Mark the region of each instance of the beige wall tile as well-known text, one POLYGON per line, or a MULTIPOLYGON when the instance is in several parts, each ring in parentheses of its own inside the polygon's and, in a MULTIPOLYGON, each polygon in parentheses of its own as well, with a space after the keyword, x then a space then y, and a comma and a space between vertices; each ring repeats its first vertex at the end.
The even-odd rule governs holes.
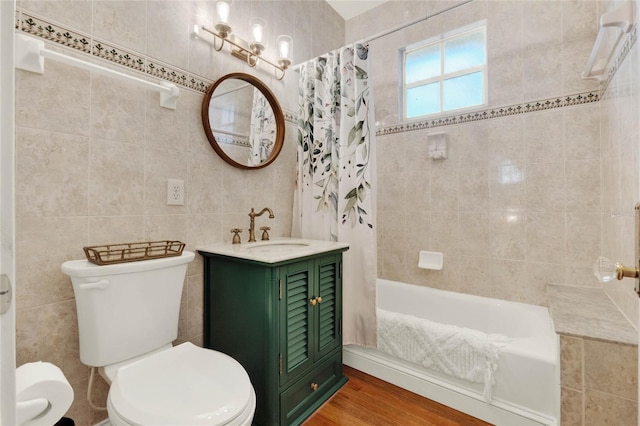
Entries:
POLYGON ((583 390, 584 383, 583 379, 584 371, 583 369, 584 347, 583 339, 560 335, 560 352, 561 374, 561 386, 579 391, 583 390))
POLYGON ((564 280, 564 269, 562 264, 544 263, 525 261, 526 279, 526 283, 525 287, 521 289, 521 302, 530 303, 547 306, 546 286, 550 283, 562 283, 564 280))
POLYGON ((598 103, 578 108, 569 108, 565 109, 564 122, 565 152, 565 158, 568 160, 580 160, 596 158, 600 157, 600 146, 599 107, 598 103))
POLYGON ((633 346, 603 342, 587 339, 584 342, 585 387, 621 397, 630 400, 637 401, 638 380, 637 371, 637 347, 633 346))
POLYGON ((594 390, 587 390, 585 397, 585 426, 633 426, 637 425, 637 402, 594 390))
MULTIPOLYGON (((145 135, 145 110, 146 106, 145 99, 146 94, 145 90, 137 87, 131 83, 121 81, 105 76, 94 74, 91 79, 91 136, 96 138, 142 145, 145 135)), ((107 2, 111 4, 121 4, 121 2, 107 2)), ((158 109, 157 103, 151 108, 158 109)))
POLYGON ((457 211, 459 206, 458 178, 459 174, 458 170, 442 168, 444 169, 432 169, 430 183, 431 181, 431 197, 430 204, 433 211, 457 211))
POLYGON ((187 157, 188 165, 186 202, 190 214, 210 214, 222 211, 223 200, 222 187, 222 172, 223 164, 219 159, 213 155, 203 155, 196 153, 187 157))
POLYGON ((584 425, 584 419, 583 400, 584 396, 583 392, 579 392, 570 388, 562 387, 561 390, 561 418, 560 423, 564 426, 580 426, 584 425))
POLYGON ((88 138, 66 134, 16 127, 16 209, 20 216, 81 216, 87 214, 88 204, 89 152, 89 142, 88 138))
POLYGON ((137 216, 121 216, 99 217, 89 217, 89 245, 103 245, 111 243, 140 242, 145 241, 144 224, 144 215, 137 216))
POLYGON ((596 214, 581 214, 569 213, 566 217, 566 230, 567 234, 566 241, 566 260, 573 266, 591 267, 598 256, 600 252, 600 237, 601 233, 600 226, 600 216, 596 214))
POLYGON ((33 217, 22 217, 18 215, 16 219, 16 278, 19 283, 16 292, 16 308, 20 309, 36 307, 59 302, 73 300, 74 295, 69 277, 62 273, 60 266, 64 261, 84 258, 83 247, 88 243, 88 218, 84 217, 55 218, 33 217))
POLYGON ((92 142, 89 164, 90 169, 89 188, 89 214, 93 216, 132 215, 144 215, 144 168, 139 166, 144 163, 144 151, 142 146, 112 142, 101 140, 96 140, 92 142))
POLYGON ((188 50, 189 38, 189 12, 190 2, 182 1, 147 1, 147 20, 146 24, 147 32, 147 53, 152 57, 164 62, 184 69, 188 69, 189 62, 188 50), (167 36, 171 33, 171 37, 167 36))
POLYGON ((527 114, 524 118, 524 138, 526 146, 526 159, 527 163, 555 162, 563 160, 564 156, 563 119, 563 111, 552 110, 527 114))
POLYGON ((487 136, 489 145, 489 165, 494 166, 503 166, 523 164, 525 159, 524 128, 525 118, 522 116, 512 116, 488 121, 488 132, 487 136))
POLYGON ((526 168, 526 185, 527 197, 526 206, 528 211, 563 212, 565 209, 565 193, 564 162, 551 162, 549 163, 540 163, 528 164, 526 168))
POLYGON ((522 291, 526 286, 526 266, 524 261, 515 261, 499 259, 491 259, 490 266, 491 277, 489 283, 491 296, 496 298, 514 301, 522 301, 522 291))
POLYGON ((564 214, 558 213, 531 213, 526 215, 525 242, 526 240, 525 256, 526 260, 531 261, 555 263, 563 263, 565 260, 565 219, 564 214))
POLYGON ((582 213, 598 213, 602 210, 600 202, 601 196, 600 162, 597 160, 585 160, 583 161, 569 161, 565 162, 565 173, 566 209, 569 212, 582 213))
POLYGON ((53 2, 46 0, 42 1, 38 0, 19 0, 18 2, 20 7, 26 10, 62 23, 80 31, 89 32, 92 30, 92 1, 88 0, 65 0, 53 2))
POLYGON ((93 32, 95 36, 112 42, 123 47, 144 53, 146 52, 147 42, 147 6, 146 2, 138 1, 93 1, 93 32))
POLYGON ((72 383, 86 376, 89 368, 80 362, 79 354, 78 331, 75 303, 72 299, 67 301, 39 306, 25 309, 17 309, 16 314, 16 365, 20 366, 25 363, 41 361, 50 362, 58 366, 63 372, 68 381, 72 383))
POLYGON ((489 169, 485 167, 481 168, 466 168, 460 169, 458 184, 458 192, 459 196, 458 203, 458 208, 462 211, 477 211, 486 212, 490 207, 491 202, 490 195, 489 169))
POLYGON ((525 215, 519 212, 505 211, 491 212, 491 245, 490 252, 495 254, 495 256, 502 259, 521 260, 525 260, 525 215))
POLYGON ((90 78, 89 72, 64 64, 53 61, 46 61, 46 72, 42 75, 16 69, 16 125, 27 127, 85 136, 89 135, 89 128, 87 124, 89 120, 90 78))
POLYGON ((471 256, 487 256, 490 252, 492 237, 491 229, 492 219, 490 213, 480 212, 467 212, 461 211, 459 218, 460 242, 461 254, 471 256))

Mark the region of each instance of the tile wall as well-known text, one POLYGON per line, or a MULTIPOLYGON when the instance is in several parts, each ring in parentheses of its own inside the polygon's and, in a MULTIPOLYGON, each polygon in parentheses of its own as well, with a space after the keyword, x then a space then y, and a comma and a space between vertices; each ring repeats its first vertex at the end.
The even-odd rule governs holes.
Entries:
MULTIPOLYGON (((380 277, 479 295, 546 305, 546 284, 602 288, 634 326, 638 326, 638 302, 629 279, 603 286, 592 275, 592 264, 599 254, 634 265, 634 207, 639 195, 638 140, 638 44, 634 44, 603 93, 597 82, 579 78, 596 36, 599 17, 618 2, 594 1, 476 1, 404 30, 371 42, 370 54, 374 65, 374 88, 376 103, 379 184, 378 273, 380 277), (432 121, 408 125, 398 117, 398 59, 398 48, 482 19, 487 21, 489 80, 489 115, 494 118, 458 117, 454 123, 444 126, 432 121), (450 156, 445 161, 429 161, 426 150, 429 134, 446 132, 450 145, 450 156), (416 267, 419 249, 444 252, 444 270, 427 272, 416 267), (576 96, 590 101, 561 103, 576 96), (541 106, 530 113, 525 107, 532 104, 541 106), (513 113, 507 107, 519 108, 525 113, 513 113)), ((562 425, 637 424, 637 346, 563 335, 561 339, 562 425)), ((347 22, 347 40, 354 41, 421 16, 433 14, 460 2, 407 2, 387 4, 347 22)))
MULTIPOLYGON (((627 234, 631 223, 629 194, 637 196, 637 179, 624 164, 638 159, 638 135, 636 75, 622 67, 602 100, 447 126, 402 132, 384 131, 398 125, 397 48, 481 19, 488 20, 489 109, 580 94, 599 94, 597 83, 578 78, 597 32, 597 19, 610 3, 586 1, 478 1, 371 43, 378 127, 379 213, 379 276, 464 292, 545 305, 545 283, 598 287, 591 273, 592 260, 600 254, 628 262, 633 245, 627 234), (430 133, 447 132, 451 157, 438 163, 427 159, 425 140, 430 133), (417 269, 418 250, 444 251, 446 268, 440 272, 417 269)), ((81 257, 84 244, 169 238, 185 240, 189 248, 231 238, 230 227, 245 227, 249 208, 267 205, 275 209, 274 235, 289 234, 295 155, 295 129, 288 121, 285 148, 273 166, 249 174, 224 164, 209 147, 198 119, 202 93, 182 89, 176 112, 159 108, 157 94, 48 60, 44 76, 17 71, 17 316, 18 364, 42 359, 61 366, 74 387, 77 398, 69 414, 80 424, 93 424, 105 414, 91 410, 85 400, 88 369, 79 362, 75 308, 71 284, 58 268, 63 261, 81 257), (165 206, 163 201, 168 177, 186 180, 186 206, 165 206)), ((280 83, 265 72, 251 69, 188 36, 192 23, 210 22, 215 14, 212 2, 19 1, 19 9, 202 77, 206 82, 235 71, 250 72, 270 85, 287 111, 296 111, 296 81, 292 72, 280 83)), ((284 31, 294 36, 296 63, 356 40, 461 2, 394 1, 347 22, 346 30, 341 20, 325 2, 235 2, 232 16, 239 34, 248 34, 248 17, 258 15, 268 20, 267 40, 284 31)), ((197 259, 189 269, 182 301, 179 340, 201 341, 201 262, 197 259)), ((629 284, 605 289, 631 319, 638 315, 629 284)), ((96 402, 103 403, 106 386, 101 386, 96 402)))
POLYGON ((562 397, 561 408, 561 426, 579 426, 622 425, 633 426, 637 425, 638 384, 637 377, 637 346, 562 335, 560 339, 562 369, 561 374, 561 393, 562 397))
MULTIPOLYGON (((250 208, 272 207, 277 217, 271 224, 273 236, 289 236, 295 175, 295 126, 287 121, 284 151, 271 167, 249 172, 236 169, 223 162, 210 147, 200 124, 201 91, 182 88, 175 112, 159 107, 159 94, 47 59, 43 75, 16 70, 16 236, 17 286, 17 364, 41 360, 60 365, 75 390, 75 401, 68 415, 79 425, 95 424, 107 414, 90 409, 85 399, 89 369, 79 361, 75 301, 70 281, 59 269, 65 260, 83 258, 83 245, 166 239, 183 240, 190 251, 201 245, 230 240, 232 227, 247 228, 250 208), (166 187, 168 178, 185 180, 186 200, 185 206, 166 206, 166 187)), ((227 54, 214 52, 211 46, 189 35, 194 24, 214 24, 216 2, 196 1, 21 1, 17 3, 19 10, 57 26, 80 33, 211 82, 229 72, 247 72, 260 78, 274 91, 285 111, 297 110, 297 78, 291 70, 283 81, 277 81, 270 70, 252 69, 227 54)), ((230 19, 238 35, 248 35, 248 18, 258 15, 267 21, 266 40, 272 52, 276 35, 288 32, 294 39, 294 62, 301 62, 344 44, 344 21, 323 1, 234 1, 230 19)), ((199 257, 189 266, 182 299, 178 341, 202 342, 202 264, 199 257)), ((107 388, 99 378, 94 403, 103 406, 107 388)))
MULTIPOLYGON (((590 270, 602 247, 600 104, 598 82, 579 78, 596 36, 598 19, 607 4, 595 1, 476 1, 371 42, 378 136, 379 204, 379 232, 378 275, 387 278, 491 297, 545 305, 545 284, 550 283, 592 287, 600 286, 590 270), (487 23, 488 87, 488 112, 520 108, 525 113, 502 113, 489 116, 500 118, 466 120, 457 124, 394 132, 401 123, 398 102, 399 48, 483 19, 487 23), (447 160, 429 160, 426 151, 428 134, 446 132, 450 152, 447 160), (441 271, 428 271, 417 268, 418 250, 443 251, 445 268, 441 271), (584 103, 564 101, 577 95, 584 103)), ((433 14, 459 2, 407 2, 391 2, 347 22, 347 40, 356 40, 418 17, 433 14)))
MULTIPOLYGON (((640 113, 640 78, 638 74, 640 57, 636 41, 636 47, 630 51, 609 83, 601 103, 601 141, 602 151, 601 162, 602 184, 602 255, 629 266, 637 264, 635 256, 635 216, 634 207, 640 200, 640 178, 639 155, 640 125, 637 118, 640 113)), ((633 288, 636 280, 626 278, 613 284, 604 286, 605 291, 631 321, 638 327, 638 300, 633 288)), ((640 8, 636 7, 636 14, 640 17, 640 8)))

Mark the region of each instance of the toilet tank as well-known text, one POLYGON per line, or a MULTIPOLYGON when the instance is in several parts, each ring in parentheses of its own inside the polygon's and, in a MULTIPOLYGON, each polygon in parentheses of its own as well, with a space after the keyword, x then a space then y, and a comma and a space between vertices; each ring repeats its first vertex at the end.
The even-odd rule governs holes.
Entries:
POLYGON ((62 271, 71 277, 76 302, 79 332, 80 356, 82 363, 89 366, 100 367, 123 361, 146 353, 170 343, 177 338, 181 296, 188 263, 194 259, 194 252, 184 251, 181 256, 99 266, 84 260, 76 260, 63 263, 62 271))

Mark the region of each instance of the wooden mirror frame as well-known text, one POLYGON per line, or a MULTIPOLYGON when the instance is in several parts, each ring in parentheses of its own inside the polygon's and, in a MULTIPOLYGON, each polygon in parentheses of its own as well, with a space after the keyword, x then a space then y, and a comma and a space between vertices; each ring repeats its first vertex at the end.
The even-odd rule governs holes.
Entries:
POLYGON ((254 76, 244 73, 231 73, 224 76, 219 79, 209 87, 204 97, 201 110, 202 121, 205 133, 210 144, 217 154, 227 163, 237 168, 250 170, 263 168, 269 165, 278 157, 283 145, 285 133, 284 116, 281 108, 274 94, 264 83, 254 76), (262 93, 269 103, 273 111, 276 125, 276 132, 274 146, 268 158, 263 162, 255 166, 251 166, 237 162, 225 153, 216 140, 214 136, 209 118, 209 108, 212 96, 216 88, 224 81, 235 78, 242 80, 252 85, 262 93))

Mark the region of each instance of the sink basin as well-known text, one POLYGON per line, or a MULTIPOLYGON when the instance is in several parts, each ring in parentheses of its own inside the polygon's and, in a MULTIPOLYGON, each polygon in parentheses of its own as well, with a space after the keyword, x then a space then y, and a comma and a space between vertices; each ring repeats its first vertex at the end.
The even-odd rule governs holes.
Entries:
POLYGON ((265 253, 263 254, 272 253, 284 253, 293 251, 308 247, 311 244, 308 242, 302 242, 280 241, 269 241, 263 242, 253 243, 242 248, 245 250, 251 251, 253 253, 265 253))
POLYGON ((338 250, 343 251, 349 248, 347 243, 323 241, 293 238, 280 238, 276 240, 266 241, 260 241, 253 243, 231 244, 227 243, 215 244, 197 249, 201 253, 209 253, 265 263, 275 263, 338 250))

